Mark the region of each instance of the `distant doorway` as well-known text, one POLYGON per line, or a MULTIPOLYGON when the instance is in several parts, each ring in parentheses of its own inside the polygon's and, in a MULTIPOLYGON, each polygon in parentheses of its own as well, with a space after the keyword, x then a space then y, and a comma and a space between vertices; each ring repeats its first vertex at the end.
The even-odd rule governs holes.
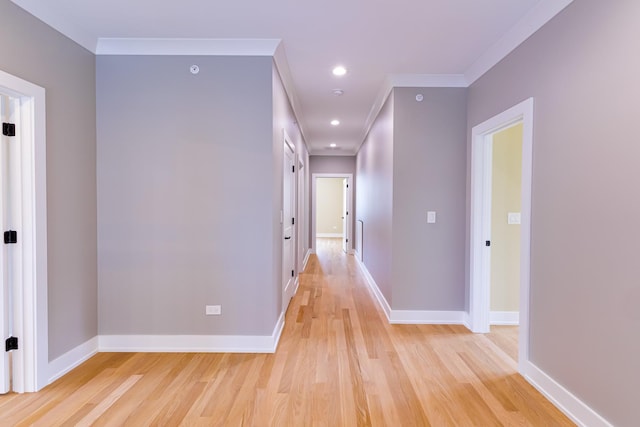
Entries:
POLYGON ((351 222, 352 174, 313 174, 312 179, 312 240, 315 248, 317 248, 316 238, 329 238, 340 239, 343 252, 350 253, 352 249, 352 240, 351 236, 352 226, 351 222))

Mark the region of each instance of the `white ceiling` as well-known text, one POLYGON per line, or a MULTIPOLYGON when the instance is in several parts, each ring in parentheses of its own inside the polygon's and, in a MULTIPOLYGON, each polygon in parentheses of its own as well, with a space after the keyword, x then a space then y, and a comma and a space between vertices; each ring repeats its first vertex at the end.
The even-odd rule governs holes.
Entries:
POLYGON ((169 1, 147 0, 11 0, 16 4, 92 51, 97 52, 98 40, 104 38, 251 39, 280 39, 288 66, 284 76, 297 116, 311 154, 356 154, 383 99, 391 86, 465 86, 477 78, 573 0, 325 0, 313 2, 306 0, 191 0, 169 1), (347 76, 335 78, 331 72, 335 64, 343 64, 348 70, 347 76), (333 96, 332 89, 344 89, 344 96, 333 96), (328 123, 335 117, 342 122, 335 128, 328 123), (339 149, 329 149, 330 142, 335 142, 339 149))

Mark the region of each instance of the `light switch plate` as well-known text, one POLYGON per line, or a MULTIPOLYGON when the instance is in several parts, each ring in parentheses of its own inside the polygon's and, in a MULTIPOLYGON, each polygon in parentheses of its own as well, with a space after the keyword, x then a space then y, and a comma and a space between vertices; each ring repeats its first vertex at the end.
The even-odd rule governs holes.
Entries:
POLYGON ((220 315, 221 313, 221 306, 219 305, 207 305, 206 308, 206 315, 220 315))
POLYGON ((509 212, 508 215, 508 224, 510 225, 514 225, 521 224, 521 213, 517 212, 518 213, 513 212, 509 212))
POLYGON ((427 214, 427 223, 436 223, 436 212, 434 211, 428 211, 427 214))

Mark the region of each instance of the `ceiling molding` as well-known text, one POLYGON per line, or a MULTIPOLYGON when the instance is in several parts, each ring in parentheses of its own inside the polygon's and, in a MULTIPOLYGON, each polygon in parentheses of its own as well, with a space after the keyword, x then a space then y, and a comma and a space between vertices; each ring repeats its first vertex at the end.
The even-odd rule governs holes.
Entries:
POLYGON ((492 46, 473 63, 464 74, 469 86, 497 64, 566 7, 574 1, 572 0, 543 0, 535 6, 496 43, 492 46))
POLYGON ((21 8, 80 45, 95 54, 96 50, 97 38, 85 29, 69 18, 69 15, 64 13, 65 11, 57 7, 52 6, 50 2, 45 2, 34 0, 10 0, 15 4, 21 8))
POLYGON ((282 83, 297 122, 297 125, 302 135, 303 142, 309 153, 309 146, 307 143, 303 121, 299 118, 304 117, 300 103, 297 97, 293 80, 283 44, 284 43, 279 43, 273 56, 274 63, 282 83))
POLYGON ((180 56, 202 55, 213 56, 273 56, 281 42, 281 39, 186 39, 164 38, 99 38, 97 44, 96 55, 157 55, 180 56))
POLYGON ((468 87, 468 82, 463 74, 393 74, 388 78, 392 87, 468 87))

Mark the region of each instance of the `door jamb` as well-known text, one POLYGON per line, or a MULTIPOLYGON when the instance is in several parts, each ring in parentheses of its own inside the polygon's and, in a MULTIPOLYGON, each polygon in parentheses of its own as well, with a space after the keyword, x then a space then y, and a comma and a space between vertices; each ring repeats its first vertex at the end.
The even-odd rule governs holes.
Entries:
MULTIPOLYGON (((282 170, 283 174, 281 187, 283 192, 281 217, 281 250, 282 254, 281 271, 281 276, 282 308, 284 314, 290 302, 290 298, 287 293, 285 288, 282 288, 283 279, 289 270, 285 271, 284 264, 285 255, 284 246, 284 231, 286 218, 284 218, 284 189, 285 175, 284 177, 285 145, 291 149, 294 165, 297 166, 298 160, 295 144, 292 142, 285 129, 283 129, 283 149, 282 162, 283 160, 282 170)), ((293 258, 294 279, 292 295, 295 295, 297 283, 298 267, 296 262, 297 254, 297 243, 298 239, 296 227, 292 225, 292 232, 293 258)), ((294 200, 291 215, 295 218, 297 214, 297 173, 294 173, 292 179, 292 196, 294 200)))
POLYGON ((487 192, 487 178, 491 173, 490 164, 487 160, 493 134, 518 122, 523 124, 520 246, 520 305, 519 350, 518 360, 519 370, 523 370, 525 364, 529 359, 529 315, 531 244, 531 201, 533 128, 534 99, 530 98, 472 128, 471 143, 471 201, 470 224, 470 279, 469 322, 471 331, 478 333, 489 332, 489 291, 488 270, 489 251, 486 250, 485 240, 490 240, 490 229, 485 225, 491 221, 486 218, 487 192))
POLYGON ((19 337, 20 347, 13 355, 15 377, 13 387, 15 392, 35 392, 47 385, 49 380, 48 363, 47 252, 46 152, 45 89, 0 70, 0 91, 20 100, 19 105, 20 126, 17 130, 20 134, 20 175, 22 182, 20 219, 22 224, 22 229, 18 237, 22 247, 22 263, 21 270, 23 286, 18 296, 20 310, 15 310, 14 321, 14 334, 19 337))
POLYGON ((347 207, 350 217, 347 222, 347 237, 349 240, 349 249, 348 254, 352 253, 353 249, 352 223, 353 189, 353 174, 341 173, 312 173, 312 185, 311 200, 312 204, 311 215, 312 219, 311 222, 312 229, 311 230, 311 239, 310 246, 315 252, 316 248, 316 182, 318 178, 346 178, 348 183, 349 190, 347 207))

